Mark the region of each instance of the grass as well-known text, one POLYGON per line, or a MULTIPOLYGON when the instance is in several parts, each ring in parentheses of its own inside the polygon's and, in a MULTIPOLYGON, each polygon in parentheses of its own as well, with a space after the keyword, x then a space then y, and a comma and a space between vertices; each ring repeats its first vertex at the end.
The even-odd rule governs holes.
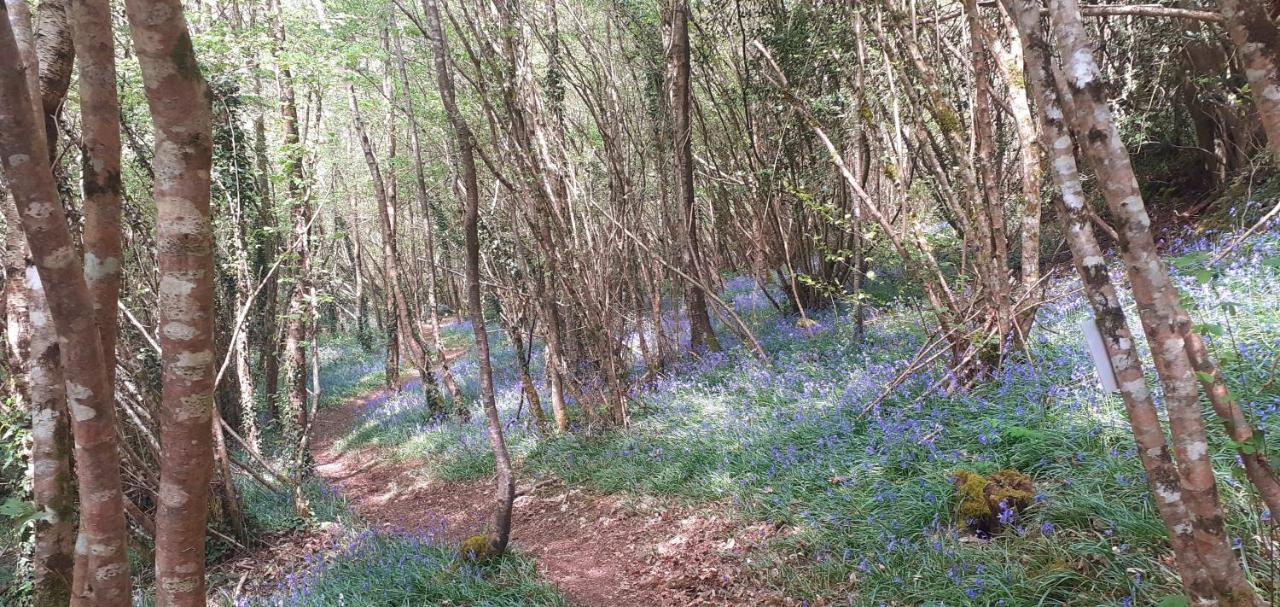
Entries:
MULTIPOLYGON (((1077 328, 1088 309, 1069 279, 1054 287, 1055 303, 1042 309, 1029 355, 1016 358, 994 379, 964 394, 927 392, 940 376, 937 368, 915 374, 877 406, 868 407, 925 339, 910 301, 879 307, 859 344, 846 317, 827 312, 813 329, 798 329, 793 318, 777 316, 748 280, 730 280, 724 296, 749 319, 776 364, 763 368, 739 347, 687 361, 635 396, 640 404, 628 429, 602 434, 577 433, 544 441, 530 429, 527 416, 516 416, 520 401, 511 349, 501 338, 496 343, 499 400, 513 450, 525 473, 549 474, 603 491, 674 497, 691 503, 726 502, 742 519, 776 522, 791 530, 760 556, 760 570, 794 595, 852 605, 1151 605, 1179 591, 1169 564, 1164 529, 1153 511, 1121 402, 1100 390, 1077 328), (952 476, 959 469, 987 472, 1012 467, 1033 477, 1037 500, 991 539, 978 541, 956 518, 952 476)), ((1182 291, 1198 304, 1193 311, 1248 414, 1272 436, 1280 430, 1280 395, 1273 365, 1280 348, 1280 270, 1280 235, 1273 229, 1225 262, 1207 278, 1193 268, 1215 239, 1202 236, 1171 244, 1189 270, 1177 277, 1182 291)), ((411 391, 369 410, 343 445, 379 445, 398 457, 423 459, 428 473, 444 478, 476 478, 492 473, 492 463, 479 419, 466 424, 431 418, 411 391)), ((1230 532, 1255 583, 1266 592, 1274 586, 1264 544, 1268 515, 1236 476, 1235 454, 1216 421, 1211 421, 1211 448, 1230 532)), ((474 361, 466 358, 455 369, 474 395, 474 361)))
POLYGON ((378 532, 366 530, 334 541, 322 555, 309 558, 310 567, 300 574, 287 577, 270 597, 238 601, 235 607, 334 607, 414 607, 424 605, 440 606, 507 607, 560 607, 567 604, 549 586, 539 581, 532 560, 513 554, 480 565, 461 561, 456 550, 439 540, 434 531, 405 532, 378 532))

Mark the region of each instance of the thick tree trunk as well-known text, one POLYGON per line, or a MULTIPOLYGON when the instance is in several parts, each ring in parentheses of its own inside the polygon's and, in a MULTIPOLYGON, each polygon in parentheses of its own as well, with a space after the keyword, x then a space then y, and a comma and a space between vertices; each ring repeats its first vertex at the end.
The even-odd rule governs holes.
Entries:
POLYGON ((156 523, 156 595, 158 607, 185 607, 205 605, 205 532, 213 457, 212 426, 216 369, 214 291, 216 279, 214 264, 214 237, 210 208, 210 177, 212 145, 208 88, 199 68, 180 0, 127 0, 126 6, 156 134, 154 195, 157 215, 157 249, 160 274, 159 301, 159 340, 162 350, 161 467, 156 523))
POLYGON ((20 54, 7 6, 0 24, 0 156, 6 164, 5 171, 41 282, 45 288, 53 324, 61 343, 62 365, 69 379, 66 388, 76 446, 79 493, 87 497, 81 511, 81 537, 89 550, 85 571, 89 581, 83 585, 85 596, 77 601, 92 605, 125 606, 130 602, 130 578, 126 562, 127 542, 111 387, 93 311, 93 296, 85 279, 83 263, 77 255, 53 179, 40 109, 38 87, 23 74, 35 74, 34 58, 20 54))
POLYGON ((473 327, 479 371, 482 403, 485 413, 490 443, 496 459, 497 481, 494 518, 495 528, 490 544, 496 554, 504 553, 510 538, 515 487, 512 467, 495 401, 488 337, 485 325, 481 295, 478 227, 479 195, 472 134, 458 107, 449 60, 449 51, 436 0, 422 0, 427 26, 431 30, 438 84, 443 105, 451 126, 461 163, 464 194, 463 214, 467 284, 467 308, 473 327))

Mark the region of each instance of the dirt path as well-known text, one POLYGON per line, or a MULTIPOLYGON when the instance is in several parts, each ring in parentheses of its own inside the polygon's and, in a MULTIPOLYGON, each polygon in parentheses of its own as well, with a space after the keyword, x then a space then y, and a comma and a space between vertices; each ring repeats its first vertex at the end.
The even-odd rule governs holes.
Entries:
MULTIPOLYGON (((779 533, 768 525, 741 526, 715 510, 692 510, 649 499, 638 500, 591 494, 552 480, 519 482, 512 541, 514 549, 536 558, 539 571, 577 607, 668 607, 702 605, 799 605, 770 590, 758 567, 751 568, 752 550, 779 533)), ((313 449, 318 473, 343 494, 362 517, 376 527, 409 529, 445 525, 446 536, 455 542, 489 527, 492 482, 442 482, 428 478, 411 462, 391 462, 374 448, 342 452, 333 443, 347 432, 362 409, 387 396, 379 390, 340 407, 321 410, 316 421, 313 449)))

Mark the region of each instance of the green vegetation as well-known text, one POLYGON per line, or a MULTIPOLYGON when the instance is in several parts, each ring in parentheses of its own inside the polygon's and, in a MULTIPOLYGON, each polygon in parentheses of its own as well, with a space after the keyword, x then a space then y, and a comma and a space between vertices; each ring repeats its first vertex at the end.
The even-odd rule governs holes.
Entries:
MULTIPOLYGON (((526 474, 548 474, 601 491, 675 497, 691 503, 726 502, 742 519, 771 521, 786 527, 757 562, 792 593, 812 597, 852 597, 851 605, 1061 604, 1136 605, 1155 603, 1180 591, 1167 562, 1163 526, 1155 516, 1119 398, 1102 393, 1076 328, 1087 307, 1066 282, 1050 293, 1061 303, 1043 310, 1030 352, 969 392, 942 393, 945 378, 936 370, 918 372, 875 402, 925 339, 913 312, 884 309, 873 316, 865 342, 859 344, 847 319, 828 315, 808 329, 760 304, 747 281, 730 281, 726 295, 753 323, 776 365, 760 367, 743 349, 686 361, 641 393, 627 430, 541 439, 529 428, 527 415, 513 421, 519 399, 513 376, 498 383, 512 443, 526 474), (959 470, 994 486, 997 506, 983 502, 984 513, 997 519, 989 539, 970 528, 956 481, 959 470)), ((1198 322, 1224 325, 1208 339, 1248 414, 1275 435, 1280 397, 1272 367, 1280 337, 1280 274, 1263 261, 1280 249, 1280 239, 1269 235, 1225 262, 1208 283, 1195 271, 1181 278, 1181 289, 1206 303, 1194 312, 1198 322)), ((450 479, 483 477, 493 471, 480 424, 430 419, 411 395, 370 408, 343 445, 380 445, 400 457, 422 458, 427 473, 450 479)), ((1230 532, 1255 572, 1270 566, 1258 541, 1268 526, 1247 486, 1228 474, 1219 479, 1230 532)), ((1233 446, 1213 423, 1212 456, 1224 472, 1234 466, 1233 446)), ((1209 240, 1176 243, 1185 256, 1210 249, 1209 240)), ((472 372, 464 358, 460 373, 472 372)))

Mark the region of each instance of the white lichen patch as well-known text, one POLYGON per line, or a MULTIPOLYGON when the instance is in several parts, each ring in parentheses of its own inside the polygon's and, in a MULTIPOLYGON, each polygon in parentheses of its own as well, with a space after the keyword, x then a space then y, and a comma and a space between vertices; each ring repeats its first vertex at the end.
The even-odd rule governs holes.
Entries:
POLYGON ((214 397, 211 391, 211 393, 188 396, 180 399, 180 406, 176 408, 174 413, 177 421, 183 423, 194 420, 203 421, 209 419, 214 405, 214 397))
POLYGON ((30 157, 25 154, 14 154, 8 157, 9 166, 12 168, 20 167, 30 161, 30 157))
POLYGON ((188 502, 190 497, 187 493, 177 486, 170 484, 161 484, 159 495, 159 500, 166 506, 172 508, 180 508, 188 502))
POLYGON ((164 591, 170 593, 188 593, 197 590, 199 586, 199 578, 187 576, 189 577, 166 577, 162 579, 161 586, 164 591))
POLYGON ((172 370, 175 375, 189 382, 193 382, 204 378, 213 371, 214 356, 212 352, 208 350, 195 352, 185 351, 179 353, 173 363, 172 370))
POLYGON ((1122 383, 1120 386, 1122 392, 1137 400, 1145 400, 1149 395, 1148 389, 1144 379, 1141 378, 1122 383))
POLYGON ((43 265, 48 268, 55 269, 61 269, 67 267, 76 260, 76 254, 73 248, 69 246, 65 246, 57 249, 52 252, 45 257, 43 265))
POLYGON ((1185 344, 1185 340, 1181 337, 1175 335, 1163 340, 1161 344, 1162 355, 1166 357, 1174 357, 1184 350, 1185 344))
POLYGON ((117 576, 124 572, 124 565, 119 563, 113 563, 99 567, 95 571, 95 578, 104 581, 117 576))
POLYGON ((1207 443, 1203 441, 1195 441, 1185 447, 1185 457, 1189 460, 1193 461, 1202 459, 1206 456, 1208 449, 1207 443))
POLYGON ((169 322, 163 327, 162 332, 165 337, 176 340, 191 340, 197 335, 197 331, 193 326, 179 322, 169 322))
POLYGON ((32 435, 38 441, 47 442, 52 440, 57 424, 57 414, 55 410, 48 408, 38 408, 33 412, 32 421, 32 435))
POLYGON ((1162 485, 1157 485, 1155 492, 1157 495, 1164 503, 1169 504, 1177 503, 1181 498, 1180 490, 1162 485))
POLYGON ((96 556, 111 556, 117 552, 117 547, 115 546, 104 544, 92 544, 89 548, 89 554, 96 556))
POLYGON ((120 260, 115 257, 109 257, 101 259, 92 252, 86 252, 85 257, 85 276, 88 281, 93 282, 118 274, 120 270, 120 260))
POLYGON ((188 296, 195 287, 194 283, 177 277, 167 273, 161 280, 159 290, 161 295, 178 296, 188 296))
POLYGON ((75 403, 69 405, 73 419, 79 422, 84 422, 93 419, 97 414, 93 408, 75 403))
POLYGON ((92 397, 92 391, 87 387, 83 385, 69 380, 66 384, 66 392, 69 408, 72 414, 73 419, 82 422, 87 421, 94 418, 97 414, 96 410, 90 406, 84 404, 84 402, 92 397))
POLYGON ((1097 69, 1089 50, 1085 48, 1074 50, 1068 66, 1068 73, 1074 86, 1081 89, 1087 87, 1095 78, 1097 73, 1097 69))
POLYGON ((56 209, 53 203, 44 201, 33 201, 27 205, 24 214, 34 219, 42 220, 50 216, 56 209))

